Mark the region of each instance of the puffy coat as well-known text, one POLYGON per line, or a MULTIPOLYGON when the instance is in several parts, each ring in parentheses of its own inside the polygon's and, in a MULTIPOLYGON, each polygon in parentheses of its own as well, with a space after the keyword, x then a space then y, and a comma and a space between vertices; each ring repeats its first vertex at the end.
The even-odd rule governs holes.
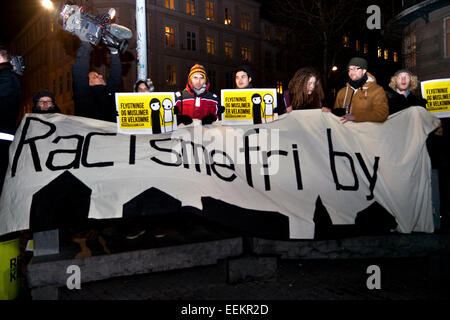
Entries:
POLYGON ((354 115, 355 119, 354 122, 364 122, 368 121, 373 122, 384 122, 387 118, 389 114, 388 100, 385 92, 383 88, 377 84, 374 76, 367 72, 368 79, 364 85, 361 88, 355 89, 347 83, 345 87, 339 90, 334 105, 334 109, 345 108, 346 104, 350 104, 350 113, 354 115))

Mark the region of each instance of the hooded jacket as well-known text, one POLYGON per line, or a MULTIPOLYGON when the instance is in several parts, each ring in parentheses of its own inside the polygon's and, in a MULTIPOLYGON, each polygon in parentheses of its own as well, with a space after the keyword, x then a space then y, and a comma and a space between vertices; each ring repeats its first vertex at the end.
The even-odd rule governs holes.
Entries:
POLYGON ((364 122, 368 121, 373 122, 384 122, 387 118, 389 114, 388 100, 385 92, 383 88, 377 84, 374 76, 367 72, 368 80, 358 89, 352 88, 348 82, 345 87, 339 90, 334 105, 334 109, 343 108, 345 109, 346 104, 350 104, 350 108, 349 112, 355 117, 354 122, 364 122))
POLYGON ((218 103, 218 99, 217 95, 210 92, 208 90, 210 86, 209 78, 206 78, 206 87, 204 92, 199 95, 198 96, 191 85, 188 77, 187 83, 185 89, 180 92, 175 92, 176 106, 178 110, 177 115, 185 115, 190 117, 193 119, 202 119, 209 114, 213 115, 215 119, 217 119, 218 103))

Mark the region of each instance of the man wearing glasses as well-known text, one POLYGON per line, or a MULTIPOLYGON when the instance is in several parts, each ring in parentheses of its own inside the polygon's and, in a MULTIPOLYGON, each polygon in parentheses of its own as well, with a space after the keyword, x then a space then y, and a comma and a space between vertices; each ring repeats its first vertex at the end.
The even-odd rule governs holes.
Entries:
POLYGON ((59 113, 61 112, 55 101, 54 95, 52 92, 46 91, 45 90, 39 92, 35 95, 33 99, 34 105, 32 109, 33 114, 34 113, 59 113))
POLYGON ((349 79, 345 87, 339 90, 335 101, 333 113, 338 114, 343 114, 340 122, 345 123, 349 121, 360 122, 384 122, 387 118, 389 114, 388 102, 386 94, 383 88, 377 84, 374 76, 367 72, 368 64, 365 59, 358 57, 353 57, 348 64, 348 71, 349 79))

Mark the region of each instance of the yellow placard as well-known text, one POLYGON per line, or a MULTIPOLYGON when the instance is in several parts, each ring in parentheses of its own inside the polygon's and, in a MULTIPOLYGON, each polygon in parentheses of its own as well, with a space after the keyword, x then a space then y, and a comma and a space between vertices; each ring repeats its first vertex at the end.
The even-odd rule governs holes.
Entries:
POLYGON ((276 113, 277 102, 276 89, 263 89, 254 88, 250 89, 227 89, 221 90, 221 104, 225 109, 222 118, 222 125, 235 125, 256 124, 267 123, 275 120, 279 117, 276 113))
POLYGON ((17 237, 17 239, 1 242, 0 243, 0 300, 11 300, 17 298, 19 294, 20 288, 20 280, 19 276, 20 266, 20 241, 17 237))
POLYGON ((154 134, 171 132, 176 130, 176 117, 174 113, 175 98, 173 92, 152 92, 150 93, 116 93, 116 109, 118 113, 117 120, 118 132, 123 133, 140 134, 138 133, 149 134, 154 134))
POLYGON ((427 110, 431 113, 438 117, 444 118, 445 117, 450 117, 450 77, 445 79, 438 79, 426 81, 421 82, 422 94, 423 98, 427 99, 427 110))

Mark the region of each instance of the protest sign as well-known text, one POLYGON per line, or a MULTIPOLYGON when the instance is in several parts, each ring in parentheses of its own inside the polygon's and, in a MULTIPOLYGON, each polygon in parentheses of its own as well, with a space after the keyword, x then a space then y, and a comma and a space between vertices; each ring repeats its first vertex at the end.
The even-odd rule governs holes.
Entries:
POLYGON ((150 93, 116 93, 116 109, 118 113, 117 122, 118 132, 122 133, 139 134, 153 134, 171 132, 177 129, 176 116, 173 108, 175 99, 173 92, 152 92, 150 93))

